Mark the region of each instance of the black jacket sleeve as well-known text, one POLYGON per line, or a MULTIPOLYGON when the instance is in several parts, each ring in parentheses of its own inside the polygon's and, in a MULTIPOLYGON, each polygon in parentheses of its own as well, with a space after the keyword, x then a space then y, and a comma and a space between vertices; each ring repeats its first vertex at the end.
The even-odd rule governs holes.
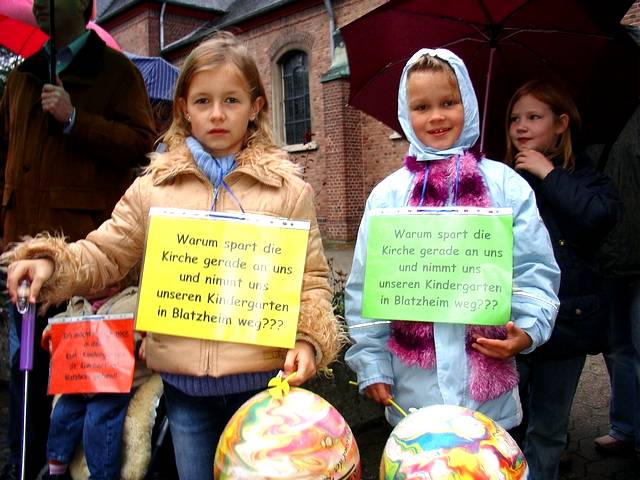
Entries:
POLYGON ((568 171, 558 167, 554 168, 540 184, 538 192, 547 208, 552 210, 558 226, 564 238, 591 251, 596 250, 622 214, 622 205, 615 187, 611 179, 590 166, 579 166, 573 171, 568 171))

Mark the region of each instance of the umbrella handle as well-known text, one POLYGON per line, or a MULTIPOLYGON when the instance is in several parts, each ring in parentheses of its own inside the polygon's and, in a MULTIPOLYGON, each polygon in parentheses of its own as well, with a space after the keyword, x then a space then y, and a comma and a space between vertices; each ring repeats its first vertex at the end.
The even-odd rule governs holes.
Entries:
POLYGON ((35 323, 35 305, 29 303, 30 287, 30 283, 27 279, 23 279, 20 284, 17 291, 17 298, 16 307, 19 313, 22 314, 20 349, 20 362, 19 366, 21 371, 31 370, 33 366, 33 351, 35 323))
POLYGON ((29 304, 26 313, 22 314, 20 347, 20 362, 19 367, 21 371, 30 371, 33 367, 34 333, 35 327, 35 304, 29 304))

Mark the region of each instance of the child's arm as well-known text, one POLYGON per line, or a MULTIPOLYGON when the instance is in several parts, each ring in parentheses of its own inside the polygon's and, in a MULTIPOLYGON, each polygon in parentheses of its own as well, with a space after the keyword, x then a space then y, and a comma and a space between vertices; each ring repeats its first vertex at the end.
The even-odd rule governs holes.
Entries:
POLYGON ((87 239, 67 244, 63 238, 42 234, 17 244, 14 249, 4 253, 0 259, 3 264, 9 264, 22 260, 28 261, 17 263, 12 269, 20 269, 13 273, 9 289, 14 288, 14 299, 18 280, 25 278, 32 278, 31 301, 38 299, 44 309, 53 304, 59 304, 75 295, 101 291, 120 280, 142 257, 147 219, 148 205, 143 203, 140 185, 142 181, 151 181, 146 176, 136 180, 116 205, 111 217, 96 230, 88 234, 87 239))
POLYGON ((505 339, 492 339, 483 337, 475 336, 475 341, 472 345, 473 348, 490 357, 505 359, 514 356, 532 345, 532 340, 526 332, 514 324, 515 323, 511 321, 506 324, 507 336, 505 339))
POLYGON ((557 168, 547 175, 538 190, 538 195, 542 196, 553 210, 564 238, 588 254, 594 253, 607 235, 612 229, 621 215, 623 207, 612 180, 588 165, 572 172, 557 168))
POLYGON ((391 355, 387 346, 389 335, 389 322, 382 322, 362 317, 362 298, 367 239, 369 211, 372 203, 371 198, 367 203, 356 241, 352 266, 345 290, 345 315, 353 345, 346 351, 345 360, 348 365, 356 374, 360 392, 365 394, 373 400, 387 405, 393 383, 393 370, 391 364, 391 355))
MULTIPOLYGON (((329 268, 325 257, 315 212, 313 190, 308 184, 304 184, 298 200, 293 210, 290 214, 290 218, 307 220, 311 223, 308 240, 307 250, 301 295, 301 299, 296 342, 294 349, 289 351, 287 359, 292 355, 300 368, 300 361, 305 371, 309 367, 314 371, 310 374, 304 373, 306 380, 315 373, 315 369, 322 369, 327 367, 337 356, 345 341, 345 337, 334 315, 331 302, 332 298, 332 290, 329 284, 329 268), (311 350, 313 354, 313 362, 307 362, 307 354, 311 350)), ((295 378, 294 384, 303 383, 299 380, 301 372, 295 378)))
POLYGON ((526 181, 517 173, 505 166, 499 166, 492 162, 484 167, 503 169, 502 175, 495 171, 488 172, 487 178, 494 180, 501 177, 502 187, 505 197, 500 200, 499 206, 510 206, 513 211, 513 286, 511 320, 517 328, 523 330, 530 338, 531 344, 523 349, 521 353, 527 353, 548 340, 554 326, 559 304, 557 295, 560 279, 560 273, 546 228, 540 218, 534 193, 526 181))

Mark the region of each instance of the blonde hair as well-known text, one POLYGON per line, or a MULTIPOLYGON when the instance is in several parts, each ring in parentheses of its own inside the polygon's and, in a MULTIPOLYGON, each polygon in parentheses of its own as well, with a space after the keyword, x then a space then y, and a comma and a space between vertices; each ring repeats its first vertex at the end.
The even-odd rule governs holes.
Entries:
POLYGON ((549 151, 543 153, 551 159, 562 157, 562 168, 569 171, 573 170, 575 163, 572 140, 572 129, 576 135, 581 125, 581 119, 576 106, 569 93, 561 85, 542 80, 536 79, 527 82, 514 93, 508 105, 506 119, 506 130, 507 146, 505 158, 506 163, 513 166, 517 151, 509 134, 513 108, 516 102, 525 95, 530 95, 549 106, 557 122, 560 116, 566 114, 569 120, 568 127, 560 134, 558 143, 549 151))
POLYGON ((407 75, 407 81, 413 72, 419 72, 428 71, 437 72, 445 73, 448 77, 453 87, 454 85, 459 96, 460 95, 457 77, 454 70, 448 62, 437 57, 427 54, 426 54, 410 66, 407 75))
POLYGON ((189 54, 185 60, 176 83, 173 106, 173 116, 171 124, 167 131, 162 137, 162 141, 166 144, 169 151, 183 144, 190 133, 190 126, 179 104, 179 98, 187 99, 189 87, 195 75, 200 72, 207 70, 214 69, 226 64, 230 64, 236 66, 249 86, 249 90, 252 103, 261 97, 264 103, 254 120, 249 122, 243 147, 256 146, 263 148, 275 148, 273 137, 269 124, 268 113, 268 103, 265 91, 257 65, 245 45, 241 44, 232 33, 224 31, 218 31, 200 44, 189 54))

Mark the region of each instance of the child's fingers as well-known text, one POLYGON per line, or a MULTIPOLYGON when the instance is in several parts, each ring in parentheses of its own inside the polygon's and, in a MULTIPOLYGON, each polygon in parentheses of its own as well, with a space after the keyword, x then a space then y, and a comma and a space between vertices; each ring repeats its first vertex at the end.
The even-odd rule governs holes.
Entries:
POLYGON ((308 362, 303 360, 299 360, 297 364, 296 374, 289 382, 290 385, 295 386, 299 386, 303 384, 311 378, 315 373, 315 367, 308 362))
POLYGON ((296 374, 288 383, 293 386, 297 386, 303 383, 301 380, 301 373, 300 369, 304 367, 299 360, 298 352, 294 349, 288 351, 285 359, 284 368, 284 376, 286 377, 296 371, 296 374))
POLYGON ((304 352, 298 352, 294 350, 295 354, 293 364, 288 370, 286 361, 285 363, 285 376, 286 376, 295 371, 296 375, 288 383, 293 386, 297 386, 301 385, 310 379, 316 373, 315 361, 313 357, 308 355, 304 352))
POLYGON ((44 284, 45 280, 41 275, 35 275, 31 283, 29 299, 29 303, 36 304, 38 296, 43 284, 44 284))
POLYGON ((17 291, 19 283, 25 279, 30 280, 29 299, 29 303, 36 303, 40 291, 44 283, 51 277, 54 268, 52 260, 43 258, 42 259, 24 260, 12 263, 8 268, 7 277, 7 286, 11 300, 15 303, 17 300, 17 291))
POLYGON ((479 338, 472 344, 472 348, 489 357, 503 359, 511 356, 508 352, 508 348, 504 340, 500 340, 484 338, 479 338))
POLYGON ((286 376, 292 373, 295 369, 297 353, 293 348, 287 352, 285 359, 283 371, 284 370, 285 377, 286 376))
POLYGON ((19 261, 10 264, 7 270, 7 288, 12 302, 17 303, 17 290, 20 283, 24 278, 31 280, 32 275, 27 261, 19 261))
POLYGON ((378 403, 385 405, 389 405, 391 397, 391 386, 387 384, 383 383, 375 383, 365 388, 365 395, 372 400, 378 403))
POLYGON ((37 301, 39 293, 43 285, 51 276, 53 272, 53 263, 47 259, 39 259, 32 262, 34 262, 31 268, 31 273, 32 279, 31 284, 29 302, 35 304, 37 301))

